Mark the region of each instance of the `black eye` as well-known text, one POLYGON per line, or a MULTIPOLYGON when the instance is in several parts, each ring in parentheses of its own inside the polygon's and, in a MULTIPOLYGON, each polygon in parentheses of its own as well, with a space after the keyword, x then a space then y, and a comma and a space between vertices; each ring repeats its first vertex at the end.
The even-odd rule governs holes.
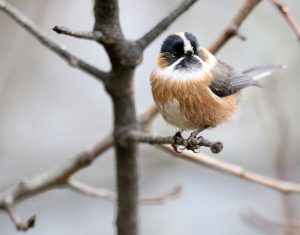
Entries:
POLYGON ((172 57, 177 57, 177 53, 175 52, 173 52, 171 53, 172 57))

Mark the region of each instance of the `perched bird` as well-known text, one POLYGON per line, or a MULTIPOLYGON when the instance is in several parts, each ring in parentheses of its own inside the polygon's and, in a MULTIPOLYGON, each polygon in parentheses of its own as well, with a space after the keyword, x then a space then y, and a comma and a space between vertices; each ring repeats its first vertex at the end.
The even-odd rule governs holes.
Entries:
POLYGON ((259 86, 258 79, 269 75, 283 66, 264 66, 252 68, 242 72, 238 71, 231 66, 221 61, 204 48, 199 46, 197 39, 193 34, 186 32, 180 32, 168 36, 163 42, 157 60, 157 65, 150 78, 153 96, 156 104, 165 121, 180 129, 173 138, 181 136, 180 131, 187 130, 194 130, 189 138, 196 138, 199 133, 205 129, 214 127, 233 118, 237 112, 240 102, 240 91, 244 88, 251 86, 259 86))

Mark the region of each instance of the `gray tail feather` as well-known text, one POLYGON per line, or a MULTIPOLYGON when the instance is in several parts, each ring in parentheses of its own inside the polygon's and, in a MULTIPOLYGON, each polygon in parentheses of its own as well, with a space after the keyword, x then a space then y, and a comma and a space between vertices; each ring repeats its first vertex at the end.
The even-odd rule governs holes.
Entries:
POLYGON ((264 77, 266 77, 272 74, 277 70, 282 69, 288 67, 285 65, 269 65, 265 66, 260 66, 251 68, 244 71, 242 72, 245 74, 253 78, 255 81, 255 84, 252 85, 260 86, 258 82, 256 80, 258 80, 264 77))

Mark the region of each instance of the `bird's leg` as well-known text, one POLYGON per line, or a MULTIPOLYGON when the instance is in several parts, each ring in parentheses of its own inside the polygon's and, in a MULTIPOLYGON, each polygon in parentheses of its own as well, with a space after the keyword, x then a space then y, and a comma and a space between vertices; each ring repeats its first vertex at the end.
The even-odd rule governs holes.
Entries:
POLYGON ((206 129, 207 128, 202 128, 200 129, 199 129, 195 131, 192 132, 188 138, 188 139, 195 138, 196 138, 199 133, 206 129))

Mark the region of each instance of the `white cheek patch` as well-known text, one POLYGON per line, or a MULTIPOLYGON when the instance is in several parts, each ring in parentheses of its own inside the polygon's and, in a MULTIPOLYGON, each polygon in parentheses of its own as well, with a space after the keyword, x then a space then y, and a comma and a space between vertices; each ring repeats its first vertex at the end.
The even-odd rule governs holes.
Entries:
POLYGON ((216 61, 212 61, 214 62, 210 64, 207 63, 198 56, 194 54, 194 58, 196 58, 200 62, 202 66, 200 68, 196 68, 192 70, 181 70, 175 69, 176 65, 178 65, 184 58, 179 59, 174 63, 173 64, 166 68, 160 68, 158 66, 154 72, 157 76, 163 79, 176 80, 186 81, 191 80, 198 80, 204 78, 205 75, 212 70, 216 63, 216 61))

